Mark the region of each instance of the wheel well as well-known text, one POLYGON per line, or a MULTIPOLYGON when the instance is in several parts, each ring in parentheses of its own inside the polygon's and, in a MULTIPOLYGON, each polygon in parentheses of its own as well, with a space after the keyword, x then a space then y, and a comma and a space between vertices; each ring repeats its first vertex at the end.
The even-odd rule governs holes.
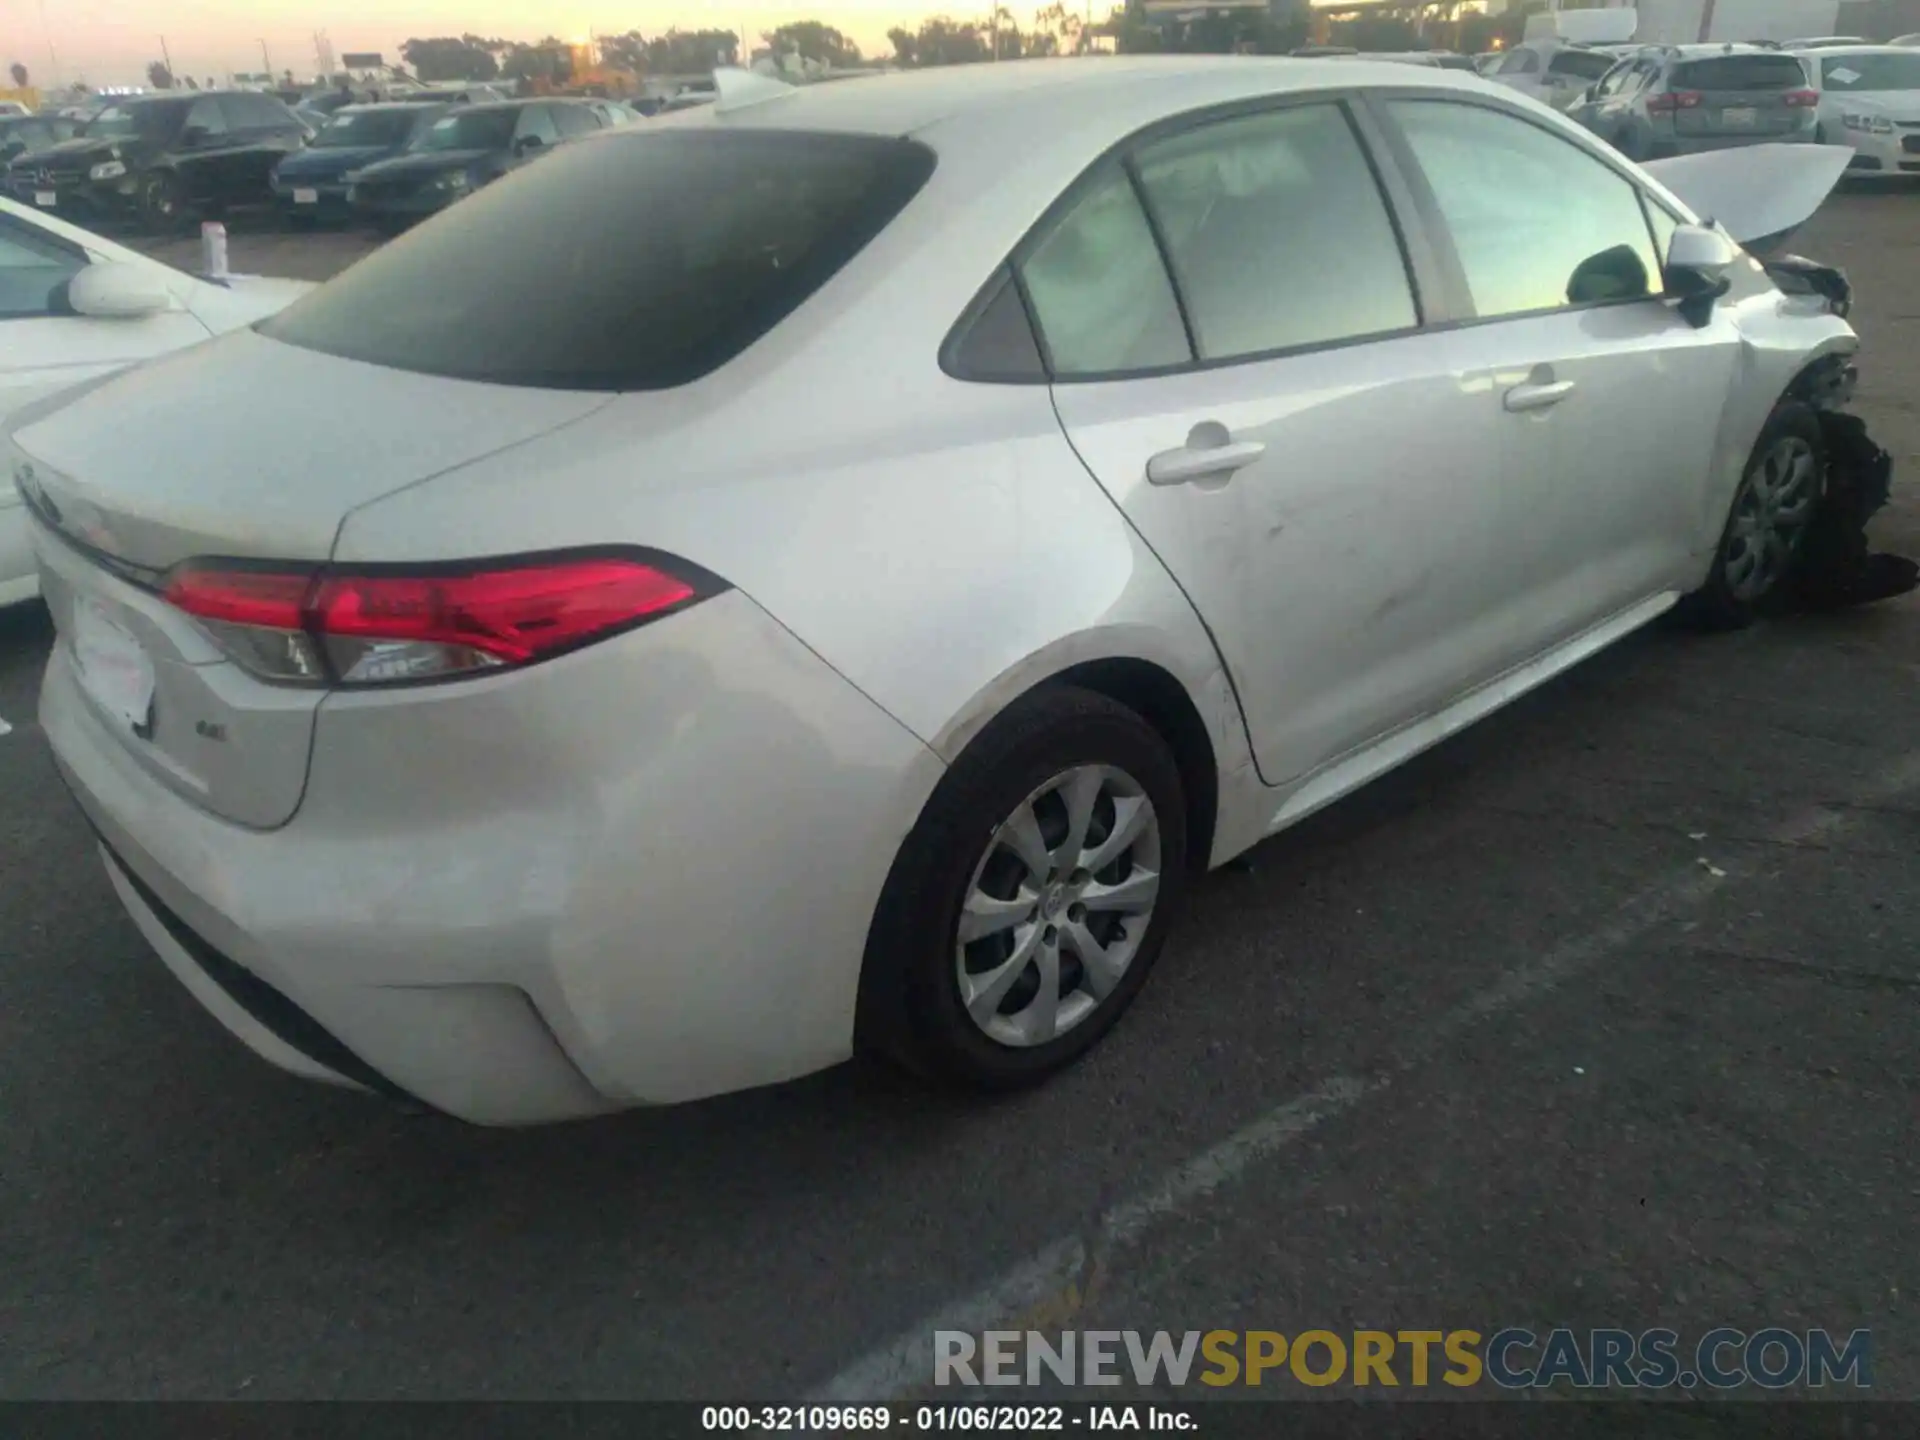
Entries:
POLYGON ((1782 396, 1782 400, 1796 400, 1810 405, 1817 409, 1836 408, 1846 403, 1852 389, 1854 358, 1848 354, 1835 353, 1823 356, 1810 363, 1796 375, 1782 396))
POLYGON ((1204 873, 1210 863, 1219 797, 1217 759, 1205 722, 1185 689, 1172 674, 1152 662, 1130 658, 1112 658, 1082 663, 1050 678, 1046 683, 1071 685, 1099 693, 1139 714, 1166 742, 1179 769, 1186 798, 1189 861, 1196 873, 1204 873))

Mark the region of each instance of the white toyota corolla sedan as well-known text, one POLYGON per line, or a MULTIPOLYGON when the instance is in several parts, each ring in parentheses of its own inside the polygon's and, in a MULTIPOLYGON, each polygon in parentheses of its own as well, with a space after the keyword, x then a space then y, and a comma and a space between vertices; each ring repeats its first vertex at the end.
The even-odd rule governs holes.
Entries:
MULTIPOLYGON (((241 1040, 289 1071, 410 1098, 477 1123, 527 1123, 778 1082, 873 1048, 944 1080, 1000 1088, 1051 1073, 1094 1044, 1139 995, 1187 882, 1674 607, 1740 621, 1781 585, 1823 484, 1819 406, 1839 394, 1856 337, 1819 297, 1791 295, 1673 191, 1544 108, 1473 77, 1388 64, 1184 58, 987 65, 794 90, 729 74, 715 106, 563 148, 366 260, 268 322, 115 380, 11 436, 57 632, 40 718, 127 909, 169 968, 241 1040)), ((1823 169, 1809 213, 1847 158, 1796 146, 1823 169)))
MULTIPOLYGON (((311 283, 248 276, 216 282, 195 278, 65 222, 0 198, 0 421, 39 398, 154 357, 180 350, 272 314, 312 287, 311 283)), ((25 517, 11 479, 0 475, 0 607, 32 598, 38 588, 25 517)))

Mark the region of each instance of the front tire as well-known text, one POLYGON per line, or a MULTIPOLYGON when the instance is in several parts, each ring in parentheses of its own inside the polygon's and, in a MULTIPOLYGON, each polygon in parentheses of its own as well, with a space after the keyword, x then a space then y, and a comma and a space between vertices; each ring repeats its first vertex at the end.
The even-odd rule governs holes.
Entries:
POLYGON ((147 178, 140 190, 140 208, 142 223, 147 230, 157 235, 177 235, 186 229, 192 217, 184 189, 177 176, 165 173, 156 173, 147 178))
POLYGON ((1789 400, 1778 406, 1762 431, 1746 467, 1705 584, 1682 601, 1682 617, 1707 629, 1743 629, 1791 592, 1789 583, 1810 525, 1824 496, 1826 465, 1824 434, 1816 413, 1805 404, 1789 400))
POLYGON ((1139 715, 1102 695, 1062 685, 1025 698, 981 733, 944 777, 896 859, 872 927, 862 973, 858 1029, 861 1042, 929 1078, 991 1092, 1032 1084, 1068 1065, 1101 1040, 1142 989, 1184 893, 1187 873, 1185 798, 1179 770, 1165 742, 1139 715))

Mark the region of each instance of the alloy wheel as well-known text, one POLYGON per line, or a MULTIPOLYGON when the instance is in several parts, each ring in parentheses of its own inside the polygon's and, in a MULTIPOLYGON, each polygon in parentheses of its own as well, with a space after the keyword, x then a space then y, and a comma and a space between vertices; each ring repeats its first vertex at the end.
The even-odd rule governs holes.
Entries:
POLYGON ((1782 435, 1759 460, 1737 506, 1729 532, 1724 564, 1727 589, 1735 599, 1750 603, 1770 593, 1786 575, 1813 514, 1819 493, 1819 464, 1812 445, 1800 435, 1782 435))
POLYGON ((975 868, 962 904, 955 942, 956 978, 963 1007, 979 1030, 1001 1045, 1020 1048, 1044 1045, 1087 1021, 1120 984, 1152 923, 1161 885, 1160 819, 1140 782, 1115 766, 1085 765, 1063 771, 1030 793, 995 830, 975 868))

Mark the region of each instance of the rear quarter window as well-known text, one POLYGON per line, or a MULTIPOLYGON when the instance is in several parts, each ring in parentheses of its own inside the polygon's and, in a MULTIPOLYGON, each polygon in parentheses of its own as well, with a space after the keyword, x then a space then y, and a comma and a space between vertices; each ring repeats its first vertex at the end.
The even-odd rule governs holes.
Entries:
POLYGON ((628 130, 601 143, 568 147, 463 201, 455 210, 370 256, 258 328, 274 340, 407 371, 518 386, 606 391, 657 390, 688 383, 724 364, 772 329, 841 269, 904 208, 931 175, 935 158, 925 146, 900 139, 778 131, 628 130))
POLYGON ((1671 87, 1676 90, 1723 91, 1748 90, 1792 90, 1805 88, 1809 80, 1800 62, 1788 55, 1742 55, 1709 58, 1677 65, 1672 72, 1671 87))

